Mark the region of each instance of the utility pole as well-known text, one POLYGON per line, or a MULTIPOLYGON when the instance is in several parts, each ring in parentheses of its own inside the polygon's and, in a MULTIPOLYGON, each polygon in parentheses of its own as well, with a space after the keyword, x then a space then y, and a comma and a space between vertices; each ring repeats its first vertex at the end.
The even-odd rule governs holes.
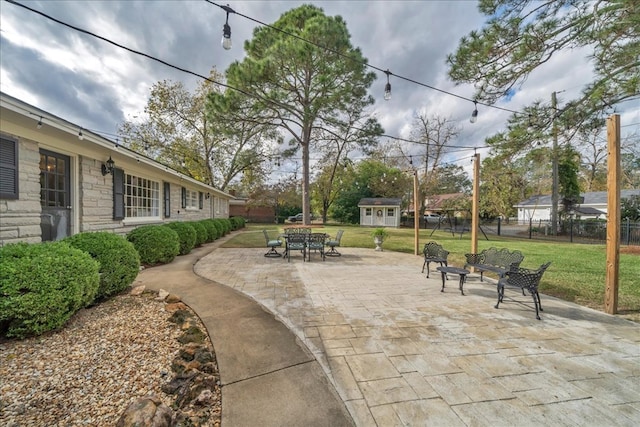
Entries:
POLYGON ((552 135, 553 139, 552 158, 552 196, 551 219, 552 226, 551 227, 552 235, 557 235, 558 217, 559 182, 558 171, 558 133, 556 124, 557 100, 555 91, 551 94, 552 120, 552 135))

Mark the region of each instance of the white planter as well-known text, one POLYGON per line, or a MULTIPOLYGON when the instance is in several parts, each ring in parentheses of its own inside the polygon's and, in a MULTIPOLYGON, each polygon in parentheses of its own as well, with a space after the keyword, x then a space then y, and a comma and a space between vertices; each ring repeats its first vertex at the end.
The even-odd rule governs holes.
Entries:
POLYGON ((374 242, 376 246, 375 250, 378 251, 383 251, 382 247, 381 246, 383 242, 383 238, 381 237, 374 237, 374 242))

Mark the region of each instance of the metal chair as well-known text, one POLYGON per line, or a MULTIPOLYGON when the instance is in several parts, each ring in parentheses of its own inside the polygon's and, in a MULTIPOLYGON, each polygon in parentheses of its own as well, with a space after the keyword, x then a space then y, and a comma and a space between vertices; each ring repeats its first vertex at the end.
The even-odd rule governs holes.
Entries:
POLYGON ((325 245, 326 235, 325 233, 312 233, 308 236, 307 245, 308 260, 311 261, 311 252, 312 250, 320 253, 323 261, 325 261, 325 253, 324 249, 325 245))
POLYGON ((291 252, 297 250, 301 251, 304 260, 306 261, 306 257, 307 241, 310 235, 306 233, 296 233, 292 234, 288 234, 286 237, 286 245, 285 252, 288 263, 290 260, 291 252))
POLYGON ((500 303, 503 302, 505 286, 513 287, 522 289, 522 291, 527 290, 532 296, 536 313, 536 318, 540 321, 539 311, 543 311, 541 306, 540 297, 538 291, 538 286, 542 276, 551 263, 551 262, 541 265, 537 270, 533 270, 522 268, 513 269, 505 273, 505 277, 499 280, 497 286, 498 296, 498 300, 494 308, 498 308, 500 303))
POLYGON ((450 251, 445 250, 441 245, 434 241, 430 241, 424 245, 423 251, 424 259, 422 269, 422 273, 424 273, 425 265, 427 268, 427 278, 429 278, 429 266, 430 262, 438 263, 442 266, 448 266, 448 262, 447 259, 450 251))
POLYGON ((331 239, 326 242, 326 245, 331 249, 325 253, 325 256, 341 256, 341 254, 334 248, 339 247, 340 247, 341 238, 344 232, 344 230, 338 230, 336 237, 334 240, 331 239))
POLYGON ((276 248, 281 247, 283 243, 280 239, 270 239, 269 235, 265 229, 263 229, 263 233, 266 241, 266 245, 269 249, 269 251, 263 255, 266 257, 280 257, 283 255, 278 252, 276 248))

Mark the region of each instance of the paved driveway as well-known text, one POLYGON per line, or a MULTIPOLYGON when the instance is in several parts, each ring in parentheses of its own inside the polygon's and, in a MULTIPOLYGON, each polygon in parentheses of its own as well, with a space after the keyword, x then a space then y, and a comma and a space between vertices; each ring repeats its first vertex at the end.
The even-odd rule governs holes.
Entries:
POLYGON ((508 290, 499 310, 493 309, 496 299, 495 286, 479 280, 479 276, 470 275, 462 297, 457 289, 457 276, 451 276, 444 293, 440 292, 440 273, 432 272, 430 280, 420 273, 423 258, 412 255, 363 249, 340 248, 344 256, 323 261, 312 255, 312 262, 304 262, 299 254, 293 254, 290 263, 280 258, 264 258, 262 249, 234 249, 218 248, 195 265, 197 274, 236 289, 253 298, 272 312, 312 351, 345 403, 358 426, 525 426, 529 425, 582 426, 640 426, 640 328, 638 324, 542 295, 542 321, 536 320, 530 297, 508 290))

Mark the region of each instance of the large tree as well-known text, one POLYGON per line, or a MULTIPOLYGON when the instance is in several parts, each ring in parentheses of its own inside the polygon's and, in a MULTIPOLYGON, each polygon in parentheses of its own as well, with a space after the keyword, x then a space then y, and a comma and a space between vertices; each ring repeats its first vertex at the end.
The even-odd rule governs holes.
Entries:
POLYGON ((482 29, 462 38, 455 53, 448 56, 449 74, 454 81, 474 84, 476 88, 475 98, 479 101, 492 103, 516 91, 530 74, 560 52, 578 48, 588 48, 586 58, 593 66, 593 81, 585 86, 580 98, 569 103, 566 109, 575 122, 580 122, 600 113, 603 109, 626 100, 637 99, 640 93, 640 3, 636 0, 543 0, 480 0, 478 4, 479 10, 488 17, 482 29))
POLYGON ((259 183, 263 173, 259 168, 265 158, 269 157, 271 144, 266 143, 276 137, 264 126, 249 125, 247 119, 247 110, 238 105, 233 105, 224 110, 207 111, 206 105, 209 94, 218 93, 219 87, 213 81, 221 81, 222 77, 214 68, 210 73, 209 80, 203 80, 194 92, 190 92, 182 83, 165 80, 156 83, 152 86, 149 99, 145 108, 145 121, 127 121, 120 126, 119 133, 126 145, 191 177, 224 190, 232 180, 247 170, 247 176, 254 176, 259 183))
POLYGON ((259 27, 254 30, 253 38, 245 43, 245 57, 242 62, 234 62, 226 72, 229 85, 243 92, 234 91, 235 96, 251 96, 254 110, 260 114, 262 123, 270 123, 279 128, 290 137, 290 142, 300 148, 302 153, 302 205, 305 225, 310 223, 310 193, 309 188, 310 166, 309 157, 314 130, 344 127, 348 112, 356 105, 365 108, 373 103, 373 98, 366 93, 376 76, 366 71, 366 60, 358 49, 352 47, 346 25, 341 17, 327 17, 321 9, 311 5, 304 5, 283 14, 272 26, 259 27))

